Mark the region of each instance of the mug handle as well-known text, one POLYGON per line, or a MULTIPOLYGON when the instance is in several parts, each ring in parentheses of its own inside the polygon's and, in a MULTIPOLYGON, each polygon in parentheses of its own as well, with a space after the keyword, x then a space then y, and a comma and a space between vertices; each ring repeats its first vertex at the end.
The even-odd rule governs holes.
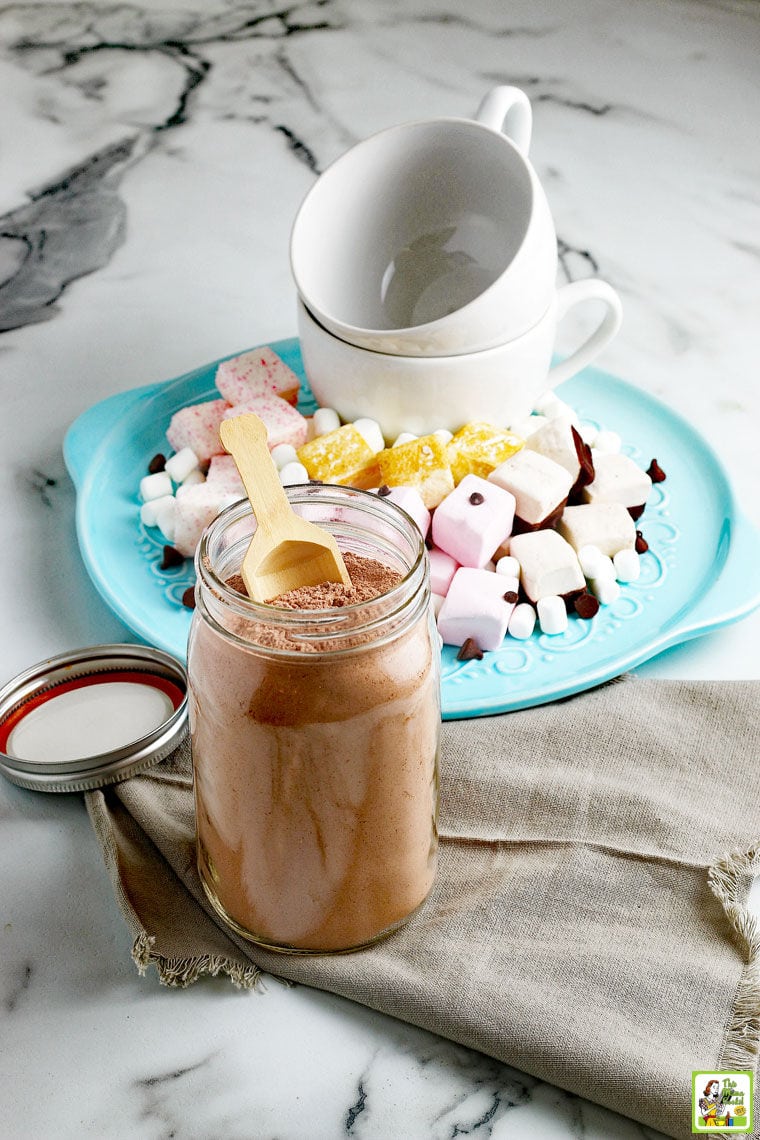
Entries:
POLYGON ((530 145, 532 129, 532 109, 528 97, 521 89, 511 86, 499 86, 488 92, 482 100, 475 115, 475 120, 504 135, 511 140, 522 154, 527 155, 530 145))
POLYGON ((557 290, 557 323, 575 306, 589 300, 603 301, 606 311, 599 325, 581 345, 567 357, 549 369, 547 387, 552 388, 584 368, 607 346, 617 333, 622 322, 622 304, 618 294, 610 285, 599 279, 592 278, 566 284, 557 290))

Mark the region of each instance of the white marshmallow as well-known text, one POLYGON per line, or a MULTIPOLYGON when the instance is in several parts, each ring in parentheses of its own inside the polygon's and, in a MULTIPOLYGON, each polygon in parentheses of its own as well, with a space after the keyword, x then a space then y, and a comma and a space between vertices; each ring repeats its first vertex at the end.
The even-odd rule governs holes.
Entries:
POLYGON ((200 484, 206 481, 206 476, 196 467, 188 473, 188 475, 182 480, 180 485, 184 487, 200 484))
POLYGON ((305 466, 297 461, 286 463, 280 470, 279 473, 280 480, 284 487, 309 482, 309 475, 305 466))
POLYGON ((372 419, 366 417, 362 417, 352 422, 353 426, 359 433, 373 452, 377 453, 385 449, 385 441, 379 423, 372 419))
POLYGON ((585 589, 586 581, 574 550, 556 531, 550 529, 523 533, 510 539, 510 553, 517 558, 521 568, 520 578, 528 599, 534 603, 544 596, 567 594, 585 589))
POLYGON ((640 575, 640 561, 638 553, 633 549, 623 549, 614 554, 613 561, 616 577, 619 582, 632 582, 637 580, 640 575))
POLYGON ((515 608, 510 618, 508 626, 508 634, 513 637, 520 640, 527 640, 531 635, 535 627, 536 619, 536 612, 533 606, 528 603, 519 603, 515 608))
POLYGON ((596 546, 603 554, 611 557, 624 548, 634 548, 636 538, 636 530, 634 522, 625 506, 621 503, 600 501, 566 507, 557 527, 558 531, 577 551, 586 546, 596 546))
POLYGON ((592 578, 596 577, 598 572, 601 572, 601 566, 603 555, 598 546, 591 544, 586 544, 577 550, 578 559, 584 574, 586 578, 592 578))
POLYGON ((270 454, 275 465, 278 471, 288 464, 298 461, 296 448, 291 444, 283 443, 277 445, 271 450, 270 454))
POLYGON ((564 467, 575 482, 581 469, 576 447, 572 432, 573 424, 569 417, 562 415, 550 419, 540 428, 532 433, 526 442, 526 447, 543 455, 564 467))
POLYGON ((171 478, 176 483, 182 483, 192 471, 198 469, 199 463, 198 457, 190 447, 184 447, 173 455, 166 461, 164 470, 171 478))
POLYGON ((519 437, 526 440, 530 437, 545 424, 549 422, 548 418, 539 414, 534 413, 524 419, 516 421, 508 425, 510 430, 519 437))
POLYGON ((591 582, 604 581, 608 582, 616 580, 616 571, 612 560, 608 555, 600 554, 594 565, 594 571, 590 578, 591 582))
POLYGON ((540 599, 537 604, 538 618, 541 630, 544 634, 555 635, 565 632, 568 624, 567 612, 563 599, 555 594, 540 599))
POLYGON ((548 390, 536 403, 534 407, 535 411, 551 419, 561 416, 570 418, 573 424, 577 425, 580 419, 574 409, 568 404, 560 399, 553 390, 548 390))
POLYGON ((622 445, 622 440, 620 436, 617 432, 610 430, 599 430, 596 434, 594 442, 594 449, 600 453, 611 454, 615 454, 620 452, 622 445))
POLYGON ((177 503, 175 497, 167 497, 163 499, 156 512, 156 519, 157 525, 161 532, 167 543, 172 543, 175 538, 177 503))
POLYGON ((648 474, 644 471, 627 455, 620 453, 595 452, 594 457, 595 479, 583 489, 582 496, 586 502, 618 502, 627 508, 638 507, 645 503, 651 490, 652 482, 648 474))
POLYGON ((603 577, 592 579, 591 586, 594 594, 601 605, 608 605, 615 601, 620 596, 621 588, 619 584, 614 577, 603 577))
POLYGON ((158 498, 149 500, 142 504, 140 511, 140 518, 143 525, 154 528, 157 524, 158 511, 164 506, 167 501, 174 501, 174 495, 166 495, 158 498))
POLYGON ((401 432, 393 442, 392 447, 397 447, 409 442, 411 442, 419 438, 417 435, 409 432, 401 432))
POLYGON ((506 576, 519 578, 520 570, 520 566, 518 560, 510 555, 504 555, 495 563, 495 572, 506 576))
POLYGON ((574 479, 564 467, 536 451, 524 447, 502 463, 488 476, 488 480, 508 491, 515 497, 515 515, 529 525, 539 524, 550 515, 566 500, 574 479))
POLYGON ((323 435, 340 428, 340 418, 334 409, 327 407, 320 407, 314 413, 312 419, 312 429, 315 436, 323 435))
POLYGON ((139 492, 141 499, 145 502, 165 496, 173 494, 173 485, 170 475, 163 471, 144 476, 140 481, 139 488, 139 492))

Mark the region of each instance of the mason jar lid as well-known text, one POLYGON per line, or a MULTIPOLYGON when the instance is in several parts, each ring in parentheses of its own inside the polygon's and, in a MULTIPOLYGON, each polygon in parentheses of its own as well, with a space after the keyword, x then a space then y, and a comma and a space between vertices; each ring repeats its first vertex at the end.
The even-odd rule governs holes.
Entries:
POLYGON ((0 689, 0 772, 15 784, 29 789, 53 792, 84 791, 126 779, 158 763, 180 744, 187 731, 187 677, 182 663, 162 651, 141 645, 111 644, 78 649, 47 659, 19 674, 0 689))

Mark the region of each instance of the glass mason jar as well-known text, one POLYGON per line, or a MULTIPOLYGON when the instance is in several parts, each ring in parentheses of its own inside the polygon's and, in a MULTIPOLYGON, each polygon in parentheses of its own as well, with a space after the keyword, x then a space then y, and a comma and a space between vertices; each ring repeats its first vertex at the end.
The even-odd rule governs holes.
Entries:
POLYGON ((379 598, 339 608, 297 611, 254 603, 228 583, 238 570, 256 524, 247 501, 228 507, 206 530, 198 549, 196 604, 189 640, 188 667, 199 874, 212 907, 233 930, 251 941, 281 951, 315 953, 347 951, 371 944, 397 928, 425 901, 434 880, 437 858, 438 753, 440 722, 440 653, 430 597, 428 556, 420 532, 409 516, 383 497, 349 488, 312 484, 287 489, 294 511, 333 533, 341 549, 381 562, 402 574, 401 582, 379 598))

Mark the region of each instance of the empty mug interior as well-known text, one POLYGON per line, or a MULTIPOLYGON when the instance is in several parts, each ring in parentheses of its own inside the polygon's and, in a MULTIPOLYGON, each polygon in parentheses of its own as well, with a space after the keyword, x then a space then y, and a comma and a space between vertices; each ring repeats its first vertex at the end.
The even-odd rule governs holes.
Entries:
POLYGON ((308 307, 325 318, 353 328, 367 330, 405 329, 436 321, 474 301, 506 270, 520 249, 530 226, 534 195, 530 174, 521 156, 505 137, 472 121, 444 120, 391 128, 355 146, 322 174, 305 200, 293 225, 291 259, 295 282, 308 307))

